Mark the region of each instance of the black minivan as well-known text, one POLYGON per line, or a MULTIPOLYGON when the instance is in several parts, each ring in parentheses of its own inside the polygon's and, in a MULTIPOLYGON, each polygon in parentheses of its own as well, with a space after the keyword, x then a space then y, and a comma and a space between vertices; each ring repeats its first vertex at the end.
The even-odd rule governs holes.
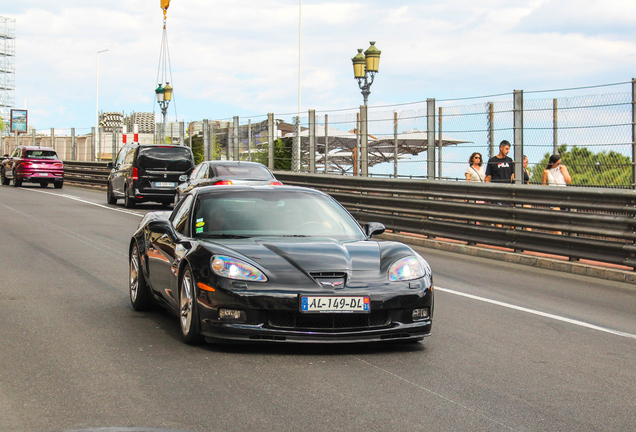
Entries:
POLYGON ((118 153, 114 163, 110 162, 108 166, 111 170, 108 180, 107 191, 107 203, 116 204, 118 199, 124 199, 126 208, 132 208, 137 203, 151 201, 169 205, 173 203, 176 188, 192 171, 194 167, 194 158, 190 147, 181 146, 163 145, 130 144, 124 146, 118 153))

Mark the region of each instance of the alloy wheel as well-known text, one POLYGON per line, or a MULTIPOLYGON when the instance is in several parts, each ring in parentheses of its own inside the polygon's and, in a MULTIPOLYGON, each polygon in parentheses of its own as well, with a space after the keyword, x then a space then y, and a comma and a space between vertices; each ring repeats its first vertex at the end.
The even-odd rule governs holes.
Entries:
POLYGON ((132 301, 135 302, 137 298, 138 294, 139 282, 139 254, 136 245, 133 249, 131 256, 130 263, 129 279, 130 295, 132 301))
POLYGON ((188 335, 192 329, 193 307, 192 282, 191 276, 189 271, 186 271, 183 278, 180 299, 180 320, 183 334, 188 335))

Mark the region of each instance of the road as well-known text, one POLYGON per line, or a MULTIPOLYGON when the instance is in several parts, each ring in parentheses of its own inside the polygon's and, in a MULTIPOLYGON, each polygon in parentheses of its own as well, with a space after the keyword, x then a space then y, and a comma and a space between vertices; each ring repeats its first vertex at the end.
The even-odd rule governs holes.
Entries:
POLYGON ((127 288, 127 245, 144 212, 162 208, 145 204, 131 211, 106 204, 105 193, 69 187, 59 190, 29 186, 18 188, 0 187, 1 252, 0 307, 0 431, 61 431, 113 427, 141 427, 197 431, 556 431, 636 431, 636 290, 630 285, 426 249, 418 249, 431 263, 437 288, 433 334, 422 343, 405 345, 321 346, 289 345, 217 345, 187 346, 180 341, 178 320, 165 312, 137 313, 130 307, 127 288))

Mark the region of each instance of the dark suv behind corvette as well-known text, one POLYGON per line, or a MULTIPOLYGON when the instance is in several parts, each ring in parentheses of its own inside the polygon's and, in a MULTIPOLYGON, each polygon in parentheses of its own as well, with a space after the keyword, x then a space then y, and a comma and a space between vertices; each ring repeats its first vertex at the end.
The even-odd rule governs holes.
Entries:
POLYGON ((110 171, 107 188, 107 202, 115 205, 118 199, 124 199, 126 207, 131 208, 137 203, 152 201, 168 205, 173 204, 175 189, 184 178, 189 175, 194 167, 194 158, 190 148, 184 146, 131 144, 124 146, 118 153, 114 163, 109 163, 110 171))

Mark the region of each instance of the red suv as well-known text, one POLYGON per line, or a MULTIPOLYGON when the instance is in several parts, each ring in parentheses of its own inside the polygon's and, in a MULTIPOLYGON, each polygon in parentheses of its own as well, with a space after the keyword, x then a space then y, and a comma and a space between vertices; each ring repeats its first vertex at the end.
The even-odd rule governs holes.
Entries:
POLYGON ((32 146, 19 146, 9 155, 4 155, 0 169, 0 180, 3 185, 9 185, 10 181, 13 180, 13 185, 17 187, 21 186, 23 182, 39 183, 41 187, 46 187, 51 183, 58 189, 63 187, 64 166, 62 161, 58 157, 56 152, 53 148, 32 146))

